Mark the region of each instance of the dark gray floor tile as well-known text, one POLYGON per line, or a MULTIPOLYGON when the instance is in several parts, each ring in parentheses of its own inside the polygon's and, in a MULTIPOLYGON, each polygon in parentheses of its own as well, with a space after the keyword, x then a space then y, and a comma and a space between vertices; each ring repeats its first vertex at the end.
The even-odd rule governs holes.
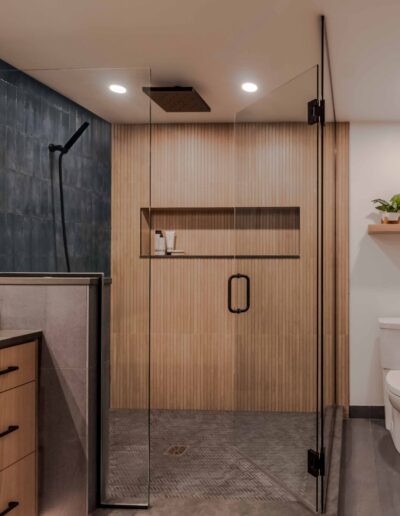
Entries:
POLYGON ((385 428, 384 421, 371 420, 371 431, 374 444, 373 448, 376 470, 376 479, 378 487, 379 497, 382 513, 386 516, 398 516, 400 513, 400 455, 395 448, 390 434, 385 428))
POLYGON ((383 420, 361 419, 349 419, 344 422, 339 504, 339 516, 400 516, 400 454, 396 452, 390 434, 385 428, 383 420))
POLYGON ((338 512, 340 474, 342 449, 343 433, 343 411, 342 407, 339 407, 335 412, 335 421, 332 438, 332 451, 329 464, 329 474, 328 483, 326 487, 326 506, 325 508, 327 516, 337 516, 338 512))
POLYGON ((345 421, 344 428, 343 457, 341 476, 341 487, 340 516, 384 516, 381 510, 377 480, 377 474, 374 455, 373 451, 374 445, 371 426, 371 420, 355 419, 345 421))

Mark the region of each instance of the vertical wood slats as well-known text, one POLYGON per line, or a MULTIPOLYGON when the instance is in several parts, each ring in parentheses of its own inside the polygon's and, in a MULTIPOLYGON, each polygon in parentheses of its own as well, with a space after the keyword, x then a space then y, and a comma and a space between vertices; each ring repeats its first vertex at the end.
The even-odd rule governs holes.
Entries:
POLYGON ((112 268, 111 307, 111 406, 120 408, 143 407, 148 406, 149 358, 149 261, 140 259, 140 233, 138 229, 140 222, 139 205, 150 202, 150 135, 148 126, 114 125, 112 129, 112 232, 111 255, 112 268))
POLYGON ((237 167, 236 172, 237 192, 236 197, 238 206, 252 204, 259 205, 296 205, 300 207, 300 260, 250 261, 238 260, 237 268, 252 279, 253 301, 251 311, 236 319, 237 351, 237 369, 235 390, 237 398, 237 407, 242 410, 301 411, 316 410, 316 259, 317 227, 316 220, 317 192, 317 147, 316 128, 301 124, 280 123, 276 124, 243 124, 236 128, 237 167))
POLYGON ((336 402, 345 408, 345 415, 348 415, 349 401, 349 123, 339 123, 337 130, 337 153, 336 157, 337 163, 336 194, 336 271, 336 333, 337 337, 336 352, 336 402))
MULTIPOLYGON (((304 124, 244 124, 233 133, 230 124, 164 125, 152 127, 151 207, 300 206, 300 260, 240 260, 235 264, 228 260, 152 260, 151 321, 151 382, 152 406, 162 408, 177 408, 267 410, 312 410, 315 406, 315 329, 316 183, 315 178, 316 156, 313 129, 304 124), (251 274, 253 289, 252 310, 237 317, 226 310, 226 283, 228 275, 239 270, 251 274)), ((140 206, 149 206, 148 129, 144 126, 115 126, 113 130, 113 227, 112 364, 112 402, 114 406, 145 406, 147 402, 148 358, 148 260, 140 258, 140 206)), ((338 390, 345 400, 346 387, 346 330, 344 326, 337 351, 341 369, 338 390)), ((347 289, 345 272, 338 274, 338 287, 345 301, 347 289)), ((338 231, 346 233, 345 206, 339 216, 338 231)), ((342 124, 340 146, 347 146, 346 124, 342 124)), ((345 174, 339 175, 337 188, 346 190, 345 174)), ((346 305, 344 300, 340 305, 340 321, 346 320, 346 305)), ((339 152, 341 168, 347 168, 346 155, 339 152)), ((247 245, 235 237, 235 251, 247 245)), ((344 240, 339 252, 342 257, 347 245, 344 240)))

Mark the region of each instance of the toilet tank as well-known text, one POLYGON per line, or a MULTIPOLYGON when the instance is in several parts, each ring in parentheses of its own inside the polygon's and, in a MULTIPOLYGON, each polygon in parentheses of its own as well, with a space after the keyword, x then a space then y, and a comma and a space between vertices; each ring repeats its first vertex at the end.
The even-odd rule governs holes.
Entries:
POLYGON ((380 334, 380 349, 381 365, 383 369, 400 370, 400 317, 394 317, 390 318, 379 318, 380 334))

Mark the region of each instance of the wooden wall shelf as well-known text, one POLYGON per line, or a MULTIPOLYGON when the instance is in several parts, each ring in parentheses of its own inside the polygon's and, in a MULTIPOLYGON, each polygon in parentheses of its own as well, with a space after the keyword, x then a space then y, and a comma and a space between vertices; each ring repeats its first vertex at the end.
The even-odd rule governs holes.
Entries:
POLYGON ((184 251, 184 255, 166 256, 156 256, 160 258, 268 258, 278 257, 283 258, 300 256, 300 207, 217 207, 169 208, 159 207, 157 208, 141 208, 141 257, 156 257, 154 253, 154 231, 158 229, 165 230, 170 229, 176 231, 176 248, 184 251))
POLYGON ((368 226, 368 234, 400 234, 400 224, 372 224, 368 226))

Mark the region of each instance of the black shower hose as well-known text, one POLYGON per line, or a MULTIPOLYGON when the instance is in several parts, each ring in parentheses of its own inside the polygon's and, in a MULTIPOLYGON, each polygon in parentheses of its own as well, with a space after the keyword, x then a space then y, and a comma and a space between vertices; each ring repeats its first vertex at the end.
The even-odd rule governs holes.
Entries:
POLYGON ((69 257, 67 240, 66 231, 65 219, 64 200, 63 184, 62 173, 62 159, 65 152, 60 152, 59 157, 58 165, 59 175, 60 202, 61 217, 62 231, 64 251, 67 269, 67 272, 71 272, 70 262, 69 257))

